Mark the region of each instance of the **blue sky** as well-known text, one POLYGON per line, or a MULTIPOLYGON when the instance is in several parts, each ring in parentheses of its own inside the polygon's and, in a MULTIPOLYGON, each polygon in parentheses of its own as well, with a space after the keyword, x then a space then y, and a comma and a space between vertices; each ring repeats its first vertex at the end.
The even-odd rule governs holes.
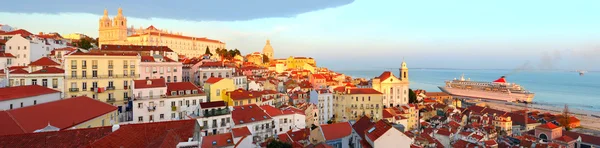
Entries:
POLYGON ((574 69, 600 70, 600 59, 600 16, 599 1, 506 0, 500 1, 465 0, 447 1, 381 0, 333 0, 329 1, 313 0, 294 1, 260 0, 256 1, 234 0, 191 2, 180 1, 172 4, 167 4, 162 1, 150 2, 117 1, 111 0, 106 2, 84 3, 80 1, 59 1, 50 5, 47 1, 31 0, 6 2, 7 8, 0 10, 0 24, 7 24, 35 32, 58 32, 64 34, 76 32, 97 36, 98 20, 106 7, 110 16, 116 15, 118 7, 123 7, 129 26, 144 27, 151 25, 161 29, 166 29, 192 36, 204 36, 226 42, 228 48, 239 48, 244 54, 261 50, 266 39, 270 39, 275 50, 275 57, 302 56, 310 56, 317 59, 318 65, 340 70, 378 69, 399 67, 403 57, 407 62, 409 67, 430 68, 505 69, 517 68, 527 62, 531 68, 574 69))

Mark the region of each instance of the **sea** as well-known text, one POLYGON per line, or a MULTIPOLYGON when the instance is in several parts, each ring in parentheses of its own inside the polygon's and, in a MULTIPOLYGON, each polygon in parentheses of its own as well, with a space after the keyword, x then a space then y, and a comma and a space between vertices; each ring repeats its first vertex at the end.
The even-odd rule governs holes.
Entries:
MULTIPOLYGON (((502 76, 506 76, 506 80, 510 83, 516 83, 520 85, 531 92, 535 93, 534 102, 540 104, 549 105, 561 107, 568 103, 569 108, 574 108, 592 111, 600 111, 600 72, 590 72, 586 73, 581 77, 578 72, 570 71, 551 71, 547 70, 527 71, 501 70, 475 70, 441 69, 409 69, 410 89, 423 89, 427 91, 440 91, 438 86, 443 86, 445 81, 449 80, 458 79, 464 74, 465 79, 470 78, 471 81, 494 81, 502 76)), ((369 79, 379 76, 385 69, 380 70, 359 70, 337 71, 354 78, 364 78, 369 79)), ((398 70, 387 70, 393 72, 397 77, 399 74, 398 70)))

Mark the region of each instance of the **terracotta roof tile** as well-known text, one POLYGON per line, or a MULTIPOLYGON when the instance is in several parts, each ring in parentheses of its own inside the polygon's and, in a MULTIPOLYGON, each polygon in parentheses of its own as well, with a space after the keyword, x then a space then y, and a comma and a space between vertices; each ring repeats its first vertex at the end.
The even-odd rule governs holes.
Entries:
POLYGON ((256 96, 253 92, 241 89, 237 89, 239 90, 236 90, 228 92, 226 93, 234 100, 240 100, 256 98, 261 97, 260 95, 256 96))
POLYGON ((204 93, 202 91, 202 90, 192 83, 190 82, 175 82, 173 83, 167 83, 167 95, 169 95, 170 96, 172 91, 184 91, 191 90, 189 91, 198 90, 198 94, 204 93))
POLYGON ((49 132, 30 133, 24 134, 10 135, 0 136, 0 145, 3 147, 53 147, 58 148, 75 147, 79 147, 86 146, 97 140, 102 138, 112 133, 112 129, 109 125, 105 127, 89 128, 68 130, 49 132))
POLYGON ((137 89, 151 88, 166 87, 166 83, 164 78, 158 78, 158 79, 140 80, 134 80, 134 88, 137 89))
POLYGON ((14 35, 19 34, 23 37, 27 37, 33 35, 33 34, 26 30, 22 29, 17 29, 19 30, 16 30, 8 32, 3 33, 2 35, 14 35))
POLYGON ((141 56, 141 62, 155 62, 154 57, 152 56, 141 56))
MULTIPOLYGON (((77 97, 40 104, 6 111, 12 118, 4 119, 0 119, 0 121, 7 121, 12 120, 20 126, 14 127, 1 126, 0 131, 5 131, 13 128, 22 129, 21 133, 30 133, 36 130, 44 128, 49 124, 61 129, 66 129, 97 117, 117 110, 117 107, 86 97, 77 97)), ((11 134, 9 133, 1 133, 4 134, 11 134)))
POLYGON ((212 77, 210 78, 207 80, 206 79, 206 83, 214 84, 215 83, 219 82, 219 81, 224 79, 225 78, 212 77))
POLYGON ((550 122, 546 122, 548 123, 540 125, 537 127, 549 129, 562 128, 550 122))
POLYGON ((374 123, 372 122, 371 121, 369 117, 365 116, 364 116, 362 117, 352 125, 352 129, 353 128, 355 132, 360 133, 362 133, 358 135, 363 139, 365 134, 361 134, 364 133, 369 127, 373 126, 374 123))
POLYGON ((0 101, 3 101, 17 99, 29 97, 39 96, 42 95, 56 93, 60 93, 60 91, 58 91, 45 87, 38 85, 25 85, 27 86, 22 86, 8 87, 0 88, 0 101))
POLYGON ((236 125, 245 124, 264 120, 271 119, 271 117, 255 104, 249 104, 251 105, 235 106, 233 111, 232 112, 232 119, 236 125))
POLYGON ((374 89, 370 88, 351 88, 350 90, 350 94, 382 94, 382 93, 374 89))
POLYGON ((185 142, 189 140, 187 139, 195 136, 195 129, 199 128, 196 120, 178 120, 176 121, 157 122, 138 124, 129 124, 123 125, 117 130, 111 134, 91 144, 90 147, 175 147, 180 142, 185 142))
POLYGON ((392 76, 393 76, 393 73, 389 71, 384 71, 379 77, 375 77, 381 80, 379 81, 383 81, 392 76))
POLYGON ((17 58, 14 56, 10 53, 8 53, 0 52, 0 57, 8 57, 17 58))
POLYGON ((245 127, 233 128, 231 132, 232 132, 234 138, 240 137, 243 136, 247 136, 251 135, 251 133, 247 126, 243 126, 245 127))
POLYGON ((60 68, 54 67, 48 67, 41 69, 37 71, 32 72, 29 74, 52 74, 50 73, 55 74, 64 74, 64 70, 60 68))
POLYGON ((60 64, 54 61, 47 57, 43 57, 35 61, 30 63, 29 66, 60 66, 60 64))
MULTIPOLYGON (((368 137, 371 141, 375 141, 385 133, 392 128, 392 125, 390 124, 385 120, 380 120, 377 122, 372 126, 367 129, 367 131, 365 131, 365 137, 368 137)), ((395 128, 393 129, 394 131, 395 129, 395 128)))
POLYGON ((152 46, 134 45, 102 45, 101 50, 104 51, 133 51, 137 52, 144 51, 157 51, 168 52, 172 52, 174 51, 167 46, 152 46))
POLYGON ((320 125, 322 132, 326 140, 333 140, 342 138, 350 135, 352 131, 352 128, 348 122, 339 122, 341 123, 336 123, 330 124, 320 125))

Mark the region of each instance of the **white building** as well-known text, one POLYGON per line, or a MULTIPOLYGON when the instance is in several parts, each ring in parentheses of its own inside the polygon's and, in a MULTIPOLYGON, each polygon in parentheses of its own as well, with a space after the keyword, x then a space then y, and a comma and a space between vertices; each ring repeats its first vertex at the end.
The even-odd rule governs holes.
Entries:
POLYGON ((240 89, 248 90, 248 81, 247 76, 245 76, 240 73, 235 73, 233 77, 232 78, 233 81, 235 86, 236 86, 236 89, 242 88, 240 89))
POLYGON ((262 91, 263 89, 263 84, 254 80, 250 81, 249 80, 248 86, 248 90, 251 91, 262 91))
POLYGON ((151 122, 187 119, 188 115, 199 111, 199 103, 205 102, 207 98, 199 88, 189 82, 165 83, 164 79, 151 79, 149 80, 135 80, 133 86, 134 99, 133 102, 133 122, 151 122))
POLYGON ((190 116, 191 118, 195 118, 202 127, 201 131, 203 136, 220 134, 229 132, 233 126, 233 124, 231 121, 231 108, 227 106, 227 104, 223 101, 218 101, 214 102, 206 102, 200 103, 200 111, 195 113, 190 116))
POLYGON ((315 89, 310 92, 310 102, 317 105, 319 110, 319 116, 320 114, 319 120, 320 124, 326 124, 332 117, 334 113, 333 112, 333 95, 331 91, 327 89, 315 89))
POLYGON ((275 128, 275 121, 263 110, 255 104, 248 104, 250 105, 234 106, 232 113, 232 119, 234 123, 234 128, 248 127, 253 136, 253 142, 259 143, 264 141, 266 138, 274 136, 275 128))
POLYGON ((259 107, 270 116, 273 120, 275 125, 274 128, 273 134, 277 135, 280 134, 284 133, 291 130, 291 131, 295 131, 306 128, 305 115, 303 111, 292 107, 290 107, 282 109, 276 108, 272 106, 267 105, 264 105, 259 107))
POLYGON ((412 143, 412 140, 402 132, 391 125, 391 124, 384 120, 380 120, 371 127, 365 131, 365 139, 372 147, 383 148, 409 148, 412 143))
POLYGON ((211 61, 206 61, 204 62, 200 62, 193 66, 192 65, 192 69, 190 72, 191 78, 194 83, 198 84, 203 85, 206 80, 211 77, 228 78, 233 77, 235 71, 234 67, 231 66, 226 64, 222 61, 210 62, 211 61))
POLYGON ((409 90, 409 83, 410 85, 408 74, 408 69, 405 62, 402 62, 398 77, 391 72, 387 71, 383 72, 379 77, 374 77, 371 81, 372 88, 384 94, 382 97, 384 107, 396 107, 410 103, 408 98, 409 94, 408 92, 409 90))
POLYGON ((14 31, 5 33, 0 35, 0 36, 7 40, 5 50, 6 53, 10 53, 16 57, 14 62, 16 66, 27 66, 31 61, 36 60, 49 55, 51 50, 58 48, 62 48, 66 47, 66 42, 60 40, 56 40, 52 38, 46 37, 46 35, 34 35, 25 30, 20 29, 14 31))
POLYGON ((0 69, 4 69, 8 67, 14 66, 13 63, 15 62, 13 62, 16 58, 15 56, 9 53, 7 53, 1 52, 0 55, 0 69))
POLYGON ((61 99, 61 92, 51 89, 37 85, 28 85, 26 86, 18 86, 12 87, 0 88, 0 110, 8 110, 20 108, 34 105, 56 101, 61 99))
POLYGON ((65 92, 64 87, 64 70, 60 68, 61 66, 60 64, 46 57, 44 57, 30 63, 29 66, 23 67, 15 67, 8 69, 4 69, 11 72, 7 74, 4 70, 0 74, 0 80, 7 82, 7 86, 39 85, 59 91, 63 93, 65 92))

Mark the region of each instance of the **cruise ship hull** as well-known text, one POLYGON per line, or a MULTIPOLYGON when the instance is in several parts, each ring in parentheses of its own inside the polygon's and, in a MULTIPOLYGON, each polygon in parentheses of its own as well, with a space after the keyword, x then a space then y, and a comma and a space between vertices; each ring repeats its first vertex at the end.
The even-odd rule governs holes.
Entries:
POLYGON ((460 96, 472 98, 482 99, 497 100, 511 102, 521 101, 532 102, 534 95, 533 93, 526 94, 516 93, 506 93, 496 92, 482 91, 465 89, 453 88, 438 86, 439 89, 444 92, 454 96, 460 96))

